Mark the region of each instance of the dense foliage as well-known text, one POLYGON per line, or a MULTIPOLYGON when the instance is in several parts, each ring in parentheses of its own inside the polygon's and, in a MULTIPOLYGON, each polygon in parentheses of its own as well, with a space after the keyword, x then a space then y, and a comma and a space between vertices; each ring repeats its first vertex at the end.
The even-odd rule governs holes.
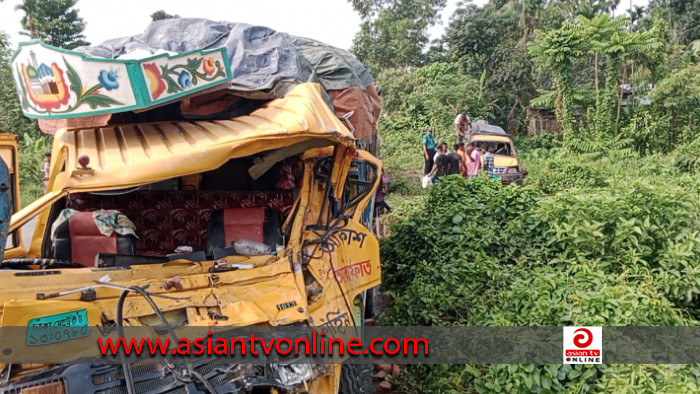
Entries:
POLYGON ((23 28, 22 34, 26 35, 33 39, 39 39, 48 44, 68 49, 89 45, 84 36, 85 21, 78 15, 78 11, 75 7, 77 0, 24 0, 16 9, 24 13, 21 23, 23 28))
MULTIPOLYGON (((534 140, 525 157, 531 173, 527 187, 502 187, 499 183, 483 178, 467 181, 457 176, 447 177, 435 185, 411 213, 393 227, 393 236, 382 241, 383 285, 394 302, 382 317, 383 324, 428 326, 433 325, 525 326, 532 325, 640 325, 671 326, 698 325, 700 314, 700 179, 681 164, 686 153, 674 160, 663 153, 645 157, 632 153, 612 151, 602 154, 576 154, 566 148, 552 147, 556 142, 534 140)), ((408 392, 453 391, 572 391, 581 392, 617 390, 628 391, 688 391, 697 389, 698 366, 525 366, 409 366, 401 388, 408 392)))
MULTIPOLYGON (((23 116, 11 72, 9 61, 13 48, 4 32, 0 30, 0 132, 17 134, 19 138, 20 186, 22 207, 44 194, 42 164, 45 153, 51 150, 51 136, 42 135, 36 121, 23 116)), ((89 45, 84 36, 85 21, 78 15, 78 11, 75 7, 77 0, 24 0, 15 8, 24 14, 21 21, 22 33, 33 39, 39 39, 48 44, 63 48, 70 49, 83 45, 89 45)))
MULTIPOLYGON (((382 241, 383 286, 392 303, 381 317, 382 325, 554 326, 591 325, 683 326, 700 324, 700 68, 700 30, 695 28, 698 1, 650 1, 650 8, 636 7, 625 17, 612 17, 620 1, 491 0, 483 7, 461 2, 451 19, 445 34, 416 65, 381 69, 377 79, 382 87, 385 106, 379 129, 384 161, 401 195, 388 197, 395 210, 386 220, 392 223, 392 236, 382 241), (563 133, 516 139, 523 164, 530 171, 525 187, 506 187, 484 178, 467 181, 457 176, 445 177, 425 194, 411 187, 421 165, 420 136, 428 125, 434 126, 438 140, 455 141, 452 117, 465 108, 472 118, 485 118, 514 133, 531 134, 525 115, 528 106, 554 109, 563 133)), ((698 365, 609 365, 587 366, 553 365, 409 365, 398 384, 404 392, 697 392, 700 372, 698 365)))
POLYGON ((50 137, 41 135, 36 122, 23 116, 9 65, 10 46, 6 35, 0 30, 0 132, 17 134, 19 138, 20 186, 22 206, 26 205, 43 194, 43 174, 41 170, 41 164, 44 158, 44 153, 50 150, 50 137))
POLYGON ((482 118, 501 125, 512 133, 537 133, 528 127, 527 107, 547 107, 555 109, 565 137, 564 143, 582 151, 598 150, 613 140, 616 148, 626 147, 644 155, 656 152, 668 152, 695 139, 700 118, 698 67, 700 52, 699 30, 691 25, 698 6, 692 1, 652 1, 648 7, 635 7, 627 14, 618 12, 626 4, 615 1, 582 0, 576 1, 539 0, 535 1, 491 0, 481 7, 469 2, 460 3, 452 15, 444 35, 427 46, 423 29, 421 39, 400 40, 396 29, 411 27, 410 23, 379 23, 383 14, 396 14, 404 10, 423 10, 426 26, 434 21, 442 5, 436 1, 420 5, 414 0, 398 1, 351 1, 373 30, 371 34, 363 29, 356 37, 355 55, 372 67, 384 92, 385 112, 379 127, 389 157, 395 152, 407 152, 397 163, 401 169, 417 165, 408 156, 420 156, 419 137, 427 125, 433 126, 438 136, 452 142, 450 118, 465 109, 472 118, 482 118), (416 53, 416 45, 423 45, 423 53, 416 53))
POLYGON ((7 35, 0 30, 0 132, 21 134, 28 133, 38 133, 38 128, 36 122, 24 117, 18 100, 17 93, 9 64, 10 55, 12 51, 7 35))
POLYGON ((429 41, 428 28, 434 25, 438 19, 440 10, 445 7, 446 0, 349 0, 362 19, 360 30, 356 35, 353 44, 353 52, 367 64, 375 74, 382 69, 396 67, 409 67, 421 64, 425 58, 423 49, 429 41))

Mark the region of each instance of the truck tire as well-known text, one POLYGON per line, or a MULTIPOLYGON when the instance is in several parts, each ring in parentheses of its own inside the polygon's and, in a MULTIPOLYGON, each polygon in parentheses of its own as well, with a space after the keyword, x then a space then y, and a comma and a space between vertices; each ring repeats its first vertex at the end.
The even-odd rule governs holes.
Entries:
POLYGON ((339 394, 358 394, 363 393, 360 383, 360 377, 357 369, 355 365, 351 364, 343 364, 341 370, 340 382, 339 389, 339 394))
POLYGON ((375 302, 377 286, 366 291, 365 296, 365 309, 364 318, 367 319, 376 318, 377 314, 375 310, 376 300, 375 302))

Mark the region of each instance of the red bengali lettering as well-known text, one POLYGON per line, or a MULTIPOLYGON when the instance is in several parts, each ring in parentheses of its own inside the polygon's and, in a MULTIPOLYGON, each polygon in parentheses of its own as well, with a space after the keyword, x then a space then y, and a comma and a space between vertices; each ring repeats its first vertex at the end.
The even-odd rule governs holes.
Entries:
POLYGON ((367 260, 356 263, 351 264, 341 268, 335 270, 331 269, 328 272, 327 277, 329 280, 334 272, 339 283, 346 282, 354 278, 364 277, 365 276, 371 274, 372 271, 371 260, 367 260))

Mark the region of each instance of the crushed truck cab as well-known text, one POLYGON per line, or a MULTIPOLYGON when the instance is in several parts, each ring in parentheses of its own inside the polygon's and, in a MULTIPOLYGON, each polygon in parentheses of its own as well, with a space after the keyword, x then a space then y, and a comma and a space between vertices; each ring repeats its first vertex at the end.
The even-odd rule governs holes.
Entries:
MULTIPOLYGON (((378 241, 369 230, 373 197, 380 182, 381 162, 370 153, 357 148, 357 139, 329 105, 321 83, 297 83, 279 98, 240 98, 242 108, 253 108, 240 116, 131 122, 110 121, 97 127, 63 127, 55 132, 48 185, 45 195, 13 215, 8 232, 16 241, 8 243, 0 272, 0 310, 2 327, 27 327, 26 337, 0 341, 5 354, 43 354, 61 363, 45 364, 33 359, 31 364, 6 362, 2 366, 0 392, 128 393, 246 392, 338 392, 346 365, 266 366, 191 364, 192 380, 180 379, 175 367, 169 364, 119 365, 71 364, 85 346, 80 330, 57 339, 29 338, 31 327, 65 322, 74 327, 157 326, 181 327, 300 326, 363 326, 366 292, 381 282, 378 241), (146 288, 149 296, 125 289, 146 288), (29 242, 18 242, 23 231, 29 242)), ((164 119, 163 103, 147 104, 142 111, 164 119)), ((21 71, 17 81, 28 89, 41 89, 28 80, 33 74, 21 71)), ((80 73, 66 72, 67 92, 85 94, 72 88, 80 73)), ((207 75, 208 54, 194 53, 205 58, 198 64, 207 75)), ((42 108, 31 104, 25 113, 29 116, 42 108)), ((169 101, 190 106, 175 94, 169 101)), ((146 118, 134 115, 120 119, 146 118)), ((34 100, 28 92, 24 100, 34 100)))

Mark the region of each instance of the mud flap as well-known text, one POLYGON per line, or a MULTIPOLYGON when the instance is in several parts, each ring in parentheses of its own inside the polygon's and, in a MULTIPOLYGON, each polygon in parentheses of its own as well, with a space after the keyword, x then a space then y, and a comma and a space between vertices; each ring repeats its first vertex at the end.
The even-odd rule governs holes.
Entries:
POLYGON ((8 168, 4 160, 0 159, 0 260, 2 260, 6 244, 11 215, 12 215, 13 198, 12 191, 12 180, 11 180, 8 168))

